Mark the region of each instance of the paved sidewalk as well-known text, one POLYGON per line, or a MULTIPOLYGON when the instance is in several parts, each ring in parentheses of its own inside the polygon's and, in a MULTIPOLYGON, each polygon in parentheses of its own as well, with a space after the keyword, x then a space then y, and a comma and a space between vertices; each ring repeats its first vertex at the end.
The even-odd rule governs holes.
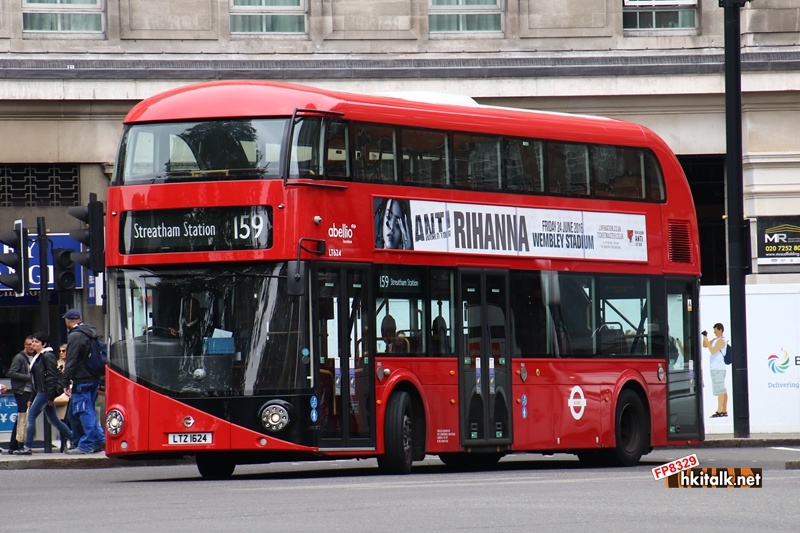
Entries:
POLYGON ((737 438, 732 434, 716 434, 706 435, 705 441, 697 447, 705 447, 718 448, 727 447, 759 447, 782 446, 800 446, 800 433, 752 433, 749 438, 737 438))
POLYGON ((2 446, 2 453, 0 457, 0 470, 44 469, 51 468, 65 469, 82 468, 109 468, 139 466, 155 466, 175 464, 194 464, 194 459, 188 457, 180 459, 131 461, 106 457, 103 452, 85 455, 71 455, 60 453, 57 449, 52 453, 44 453, 43 449, 34 449, 34 453, 29 456, 19 456, 10 454, 6 448, 2 446))
MULTIPOLYGON (((735 438, 733 434, 719 434, 707 435, 705 440, 699 447, 715 447, 719 448, 726 447, 795 447, 800 448, 800 434, 792 433, 764 433, 760 434, 751 434, 749 438, 735 438)), ((784 467, 788 470, 795 470, 800 469, 800 460, 787 460, 784 467)))
MULTIPOLYGON (((35 450, 32 456, 16 456, 8 453, 7 448, 3 447, 3 452, 0 456, 0 470, 35 469, 58 468, 62 469, 81 468, 107 468, 141 466, 156 466, 168 464, 194 464, 193 458, 189 457, 180 459, 160 460, 130 461, 108 458, 102 452, 89 455, 69 455, 57 452, 46 454, 41 449, 35 450)), ((800 434, 768 433, 770 434, 753 434, 748 438, 736 438, 731 434, 720 434, 708 435, 705 441, 697 446, 701 448, 752 447, 768 447, 777 446, 796 447, 800 448, 800 434)), ((800 469, 800 460, 786 462, 786 469, 800 469)))

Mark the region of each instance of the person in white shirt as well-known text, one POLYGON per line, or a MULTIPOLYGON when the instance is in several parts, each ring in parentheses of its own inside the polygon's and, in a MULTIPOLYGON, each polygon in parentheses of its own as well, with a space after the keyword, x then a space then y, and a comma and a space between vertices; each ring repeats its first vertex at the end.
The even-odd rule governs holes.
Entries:
POLYGON ((709 340, 706 331, 702 331, 703 339, 703 347, 709 349, 710 355, 710 370, 712 385, 712 393, 717 396, 718 402, 718 407, 716 412, 710 418, 724 417, 728 417, 727 406, 728 396, 725 384, 726 372, 726 365, 724 359, 725 354, 727 350, 727 340, 723 337, 724 327, 721 323, 716 323, 713 327, 713 331, 715 336, 713 340, 709 340))

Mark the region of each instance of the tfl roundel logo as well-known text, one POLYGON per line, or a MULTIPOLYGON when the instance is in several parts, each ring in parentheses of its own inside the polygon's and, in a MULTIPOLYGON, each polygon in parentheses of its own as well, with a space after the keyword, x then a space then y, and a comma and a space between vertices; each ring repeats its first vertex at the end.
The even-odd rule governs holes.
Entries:
POLYGON ((784 349, 782 350, 783 356, 782 360, 780 360, 779 356, 774 354, 770 355, 767 360, 767 364, 769 368, 772 372, 777 374, 781 374, 785 373, 788 369, 790 365, 788 352, 784 349))

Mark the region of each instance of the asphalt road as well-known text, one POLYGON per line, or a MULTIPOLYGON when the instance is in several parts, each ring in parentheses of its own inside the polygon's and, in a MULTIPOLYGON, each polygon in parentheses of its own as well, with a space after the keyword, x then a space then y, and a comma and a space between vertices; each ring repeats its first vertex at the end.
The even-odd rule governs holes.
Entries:
POLYGON ((418 465, 410 476, 381 476, 373 460, 239 466, 231 479, 222 481, 201 480, 193 465, 94 469, 4 470, 0 490, 3 513, 0 531, 16 532, 38 531, 123 532, 158 531, 181 532, 232 531, 416 532, 613 531, 698 531, 709 532, 796 531, 800 520, 800 510, 794 503, 800 496, 800 470, 785 470, 786 461, 800 458, 800 447, 677 449, 655 451, 639 466, 631 468, 584 468, 571 456, 516 456, 503 459, 495 469, 483 472, 453 472, 433 457, 418 465), (666 488, 664 481, 654 481, 652 467, 696 452, 701 466, 763 468, 763 489, 685 490, 666 488))

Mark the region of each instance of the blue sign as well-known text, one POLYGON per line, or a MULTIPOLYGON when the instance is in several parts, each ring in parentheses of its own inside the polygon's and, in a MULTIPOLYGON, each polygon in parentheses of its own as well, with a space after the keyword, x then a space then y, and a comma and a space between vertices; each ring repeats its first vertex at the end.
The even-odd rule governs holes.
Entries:
MULTIPOLYGON (((56 248, 63 248, 81 251, 81 243, 64 233, 58 234, 48 234, 47 265, 48 269, 48 289, 54 290, 54 265, 52 250, 56 248)), ((28 250, 28 291, 40 291, 41 276, 39 257, 39 251, 38 236, 29 234, 27 246, 28 250)), ((84 284, 83 266, 76 264, 76 289, 83 289, 84 284)), ((12 272, 6 265, 0 264, 0 274, 12 272)), ((11 291, 13 290, 0 283, 0 291, 11 291)), ((3 252, 10 253, 10 249, 3 245, 3 252)))
POLYGON ((17 416, 17 404, 13 395, 2 395, 0 398, 0 432, 10 432, 12 429, 17 416))

